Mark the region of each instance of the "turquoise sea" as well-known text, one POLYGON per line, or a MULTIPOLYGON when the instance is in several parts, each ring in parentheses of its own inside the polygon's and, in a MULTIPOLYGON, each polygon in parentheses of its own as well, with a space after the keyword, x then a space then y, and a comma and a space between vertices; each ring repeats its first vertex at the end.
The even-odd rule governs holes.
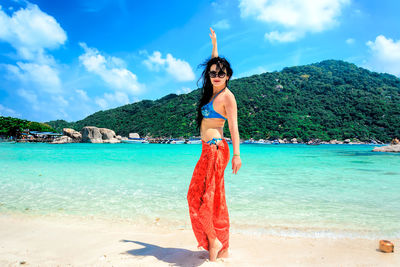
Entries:
MULTIPOLYGON (((240 145, 242 166, 237 175, 232 174, 231 161, 225 171, 225 184, 232 231, 253 234, 271 234, 285 236, 389 238, 400 238, 400 154, 392 153, 372 152, 373 145, 317 145, 289 144, 271 145, 244 144, 240 145)), ((33 216, 73 216, 128 221, 139 224, 159 224, 166 227, 191 229, 186 196, 192 173, 201 153, 201 145, 143 144, 68 144, 21 143, 13 144, 0 143, 0 213, 29 214, 33 216)), ((231 156, 234 148, 230 144, 231 156)))

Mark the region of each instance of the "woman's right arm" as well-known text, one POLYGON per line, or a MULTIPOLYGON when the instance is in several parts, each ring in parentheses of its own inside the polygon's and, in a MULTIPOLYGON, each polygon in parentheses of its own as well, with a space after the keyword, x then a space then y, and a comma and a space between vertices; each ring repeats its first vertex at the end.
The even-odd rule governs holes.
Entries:
POLYGON ((213 49, 212 50, 212 54, 211 58, 218 57, 218 55, 217 44, 215 31, 210 27, 211 34, 210 35, 210 36, 212 40, 213 49))

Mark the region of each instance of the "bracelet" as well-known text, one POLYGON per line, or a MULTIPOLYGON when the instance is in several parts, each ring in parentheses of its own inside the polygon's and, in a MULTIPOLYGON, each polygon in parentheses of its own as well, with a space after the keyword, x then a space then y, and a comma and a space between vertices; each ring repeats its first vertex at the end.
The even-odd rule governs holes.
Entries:
POLYGON ((233 154, 233 156, 240 156, 240 154, 233 154))

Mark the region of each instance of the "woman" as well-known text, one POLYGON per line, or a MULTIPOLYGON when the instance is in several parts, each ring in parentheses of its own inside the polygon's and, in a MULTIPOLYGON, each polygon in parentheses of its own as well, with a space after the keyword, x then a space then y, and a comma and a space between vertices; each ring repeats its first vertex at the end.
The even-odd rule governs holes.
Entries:
POLYGON ((241 162, 239 151, 239 136, 237 118, 237 105, 233 93, 227 88, 228 82, 233 72, 228 61, 223 58, 218 57, 216 35, 214 31, 210 28, 213 47, 211 59, 201 65, 205 67, 201 77, 203 81, 202 94, 198 107, 197 126, 200 131, 202 142, 202 152, 200 158, 195 167, 187 195, 190 216, 193 230, 199 246, 209 251, 210 261, 214 261, 218 258, 228 257, 229 237, 229 216, 226 204, 224 182, 224 171, 230 159, 230 150, 227 142, 223 137, 224 120, 228 120, 233 145, 232 170, 235 175, 240 168, 241 162))

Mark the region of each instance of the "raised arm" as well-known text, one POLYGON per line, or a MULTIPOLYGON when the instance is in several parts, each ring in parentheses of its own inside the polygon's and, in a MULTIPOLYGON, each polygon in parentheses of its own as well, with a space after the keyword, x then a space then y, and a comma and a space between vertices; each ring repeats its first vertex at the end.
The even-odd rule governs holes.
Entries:
POLYGON ((213 49, 212 50, 212 56, 211 56, 212 58, 217 57, 218 57, 217 43, 215 31, 210 27, 211 34, 209 34, 212 40, 213 49))

